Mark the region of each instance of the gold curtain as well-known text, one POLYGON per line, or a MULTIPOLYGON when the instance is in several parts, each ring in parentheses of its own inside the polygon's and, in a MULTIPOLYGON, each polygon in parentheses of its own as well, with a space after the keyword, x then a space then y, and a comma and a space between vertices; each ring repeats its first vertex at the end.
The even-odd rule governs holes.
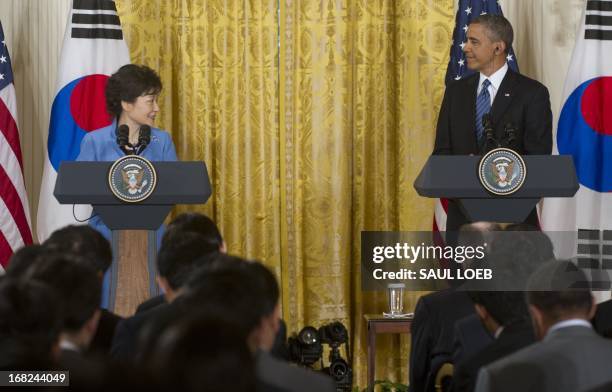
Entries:
MULTIPOLYGON (((133 62, 149 65, 160 73, 164 84, 158 126, 171 131, 180 159, 206 161, 213 186, 213 196, 205 206, 185 206, 177 210, 196 210, 212 216, 220 226, 231 253, 262 260, 275 270, 282 288, 283 316, 291 333, 307 324, 318 326, 333 320, 341 320, 350 330, 355 385, 366 386, 366 347, 364 313, 380 313, 387 306, 383 293, 362 293, 360 286, 360 231, 365 230, 430 230, 433 204, 417 196, 411 185, 432 148, 436 116, 444 89, 444 78, 453 22, 453 0, 242 0, 116 0, 133 62)), ((376 377, 406 382, 409 338, 380 338, 376 377)), ((418 293, 407 293, 406 309, 413 309, 418 293)))
MULTIPOLYGON (((412 183, 431 151, 436 118, 444 87, 444 78, 453 23, 453 2, 426 0, 327 0, 323 1, 285 0, 281 2, 281 106, 281 155, 285 157, 281 170, 281 202, 284 240, 282 262, 283 306, 292 331, 305 324, 319 325, 338 318, 351 328, 355 385, 366 386, 366 332, 363 317, 364 313, 381 313, 386 307, 385 293, 363 293, 360 288, 360 236, 362 230, 432 230, 432 203, 415 195, 412 183)), ((407 379, 409 338, 381 338, 377 355, 377 378, 407 379)), ((408 309, 413 309, 417 296, 415 292, 406 296, 408 309)))
POLYGON ((159 72, 164 86, 160 99, 161 109, 157 125, 171 132, 180 159, 206 161, 214 194, 206 205, 178 207, 176 211, 194 210, 205 213, 216 220, 232 253, 263 260, 280 275, 280 208, 278 138, 278 20, 277 1, 169 0, 121 0, 117 4, 132 62, 146 64, 159 72))

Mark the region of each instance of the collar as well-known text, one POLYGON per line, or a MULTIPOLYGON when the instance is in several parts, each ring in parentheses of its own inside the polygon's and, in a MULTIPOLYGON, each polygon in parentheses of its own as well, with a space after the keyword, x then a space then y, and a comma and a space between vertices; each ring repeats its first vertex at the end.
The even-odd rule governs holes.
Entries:
POLYGON ((77 345, 70 341, 66 339, 61 339, 59 345, 61 349, 66 350, 78 352, 81 352, 81 350, 77 345))
POLYGON ((112 123, 106 127, 102 128, 100 128, 100 130, 104 129, 108 129, 109 132, 108 133, 109 136, 112 140, 114 144, 116 141, 116 134, 117 122, 117 118, 113 119, 112 123))
POLYGON ((485 79, 488 79, 495 91, 499 90, 501 84, 508 70, 508 66, 507 61, 501 68, 488 77, 481 73, 480 72, 480 77, 478 87, 480 88, 485 79))
POLYGON ((568 327, 579 326, 593 329, 592 328, 592 324, 587 321, 583 319, 575 318, 573 319, 564 320, 555 324, 550 327, 546 334, 547 336, 551 334, 553 332, 568 327))
POLYGON ((502 326, 498 327, 495 332, 494 335, 494 339, 498 339, 502 332, 503 332, 504 328, 503 324, 502 326))

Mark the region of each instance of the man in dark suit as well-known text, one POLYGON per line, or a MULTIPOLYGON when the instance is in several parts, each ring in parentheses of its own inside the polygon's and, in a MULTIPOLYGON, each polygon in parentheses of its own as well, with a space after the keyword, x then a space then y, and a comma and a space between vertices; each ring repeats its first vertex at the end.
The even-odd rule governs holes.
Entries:
MULTIPOLYGON (((75 255, 90 266, 95 270, 100 281, 102 283, 105 274, 112 262, 112 252, 110 244, 102 234, 90 226, 82 225, 70 225, 54 231, 51 235, 43 244, 44 250, 48 250, 65 254, 71 254, 75 255)), ((111 312, 106 309, 100 308, 100 318, 96 332, 88 349, 90 352, 94 352, 101 355, 106 355, 110 350, 111 344, 117 325, 124 318, 111 312)))
POLYGON ((61 330, 59 338, 60 352, 58 363, 60 369, 69 370, 71 374, 71 382, 76 379, 81 380, 91 379, 100 373, 99 365, 86 354, 97 329, 100 313, 99 305, 101 296, 101 283, 94 269, 84 262, 77 259, 74 255, 49 252, 27 270, 24 279, 38 281, 48 285, 58 294, 58 300, 60 307, 61 330))
POLYGON ((243 260, 235 257, 222 255, 218 261, 210 267, 201 269, 190 282, 184 294, 177 302, 194 313, 209 314, 222 314, 224 319, 237 327, 254 356, 256 376, 259 382, 277 389, 291 392, 326 391, 330 392, 336 390, 333 380, 329 377, 317 372, 291 365, 270 355, 280 323, 279 287, 275 277, 269 269, 259 262, 243 260))
POLYGON ((137 353, 138 343, 138 337, 144 327, 158 319, 166 319, 170 322, 176 312, 174 300, 180 296, 187 281, 194 272, 200 267, 216 258, 219 252, 211 252, 211 247, 200 234, 192 232, 186 232, 176 236, 170 241, 163 241, 157 258, 157 263, 159 274, 158 281, 164 289, 167 302, 146 311, 139 313, 120 322, 118 326, 112 343, 111 354, 114 358, 124 360, 132 360, 137 353))
MULTIPOLYGON (((420 298, 417 303, 411 328, 411 342, 409 382, 411 392, 432 391, 432 381, 435 377, 436 368, 447 362, 452 362, 454 334, 453 327, 456 321, 474 313, 473 304, 465 291, 457 291, 453 289, 447 289, 426 295, 420 298)), ((483 327, 479 324, 477 332, 485 339, 490 340, 483 327)))
POLYGON ((541 231, 516 231, 521 229, 525 229, 524 225, 511 225, 503 232, 495 233, 492 238, 486 260, 487 266, 494 270, 495 278, 478 284, 480 291, 470 292, 478 317, 462 319, 455 324, 455 351, 453 357, 455 365, 454 390, 473 390, 479 368, 535 340, 528 320, 529 316, 523 298, 523 292, 516 289, 524 290, 527 280, 536 268, 545 262, 554 258, 552 241, 541 231), (480 338, 474 336, 475 321, 482 322, 490 335, 497 338, 484 348, 480 338), (514 291, 506 291, 510 282, 514 291))
MULTIPOLYGON (((467 316, 474 314, 473 304, 466 292, 449 288, 422 296, 417 303, 411 328, 411 346, 409 367, 410 391, 419 392, 433 390, 433 382, 437 370, 443 363, 452 361, 455 322, 467 316)), ((464 226, 461 231, 461 244, 478 246, 491 241, 487 240, 493 231, 501 229, 498 225, 481 222, 464 226)), ((473 332, 477 335, 477 340, 487 343, 491 340, 482 325, 478 324, 473 332)), ((463 265, 469 265, 468 260, 463 265)))
POLYGON ((522 292, 506 291, 485 291, 471 294, 473 298, 478 316, 485 327, 495 340, 474 354, 455 364, 452 385, 453 392, 470 392, 474 390, 478 372, 481 367, 512 353, 534 342, 535 340, 527 309, 524 301, 522 292))
MULTIPOLYGON (((169 241, 174 241, 184 233, 195 233, 201 235, 201 240, 210 250, 211 255, 226 253, 226 245, 219 229, 213 220, 205 215, 198 213, 184 213, 177 216, 168 226, 165 234, 162 240, 162 246, 169 241)), ((173 262, 171 258, 166 258, 166 260, 159 265, 159 271, 161 278, 159 283, 170 296, 174 297, 174 291, 177 289, 171 285, 175 279, 169 276, 173 275, 173 262)), ((281 320, 279 330, 273 347, 271 353, 278 358, 288 360, 289 356, 286 346, 286 326, 283 320, 281 320)), ((136 315, 168 303, 165 295, 159 295, 148 300, 139 305, 136 311, 136 315)))
MULTIPOLYGON (((207 216, 199 213, 184 213, 179 215, 167 226, 166 231, 162 239, 162 243, 169 241, 185 232, 192 232, 202 235, 202 241, 211 248, 211 252, 215 252, 226 253, 226 245, 218 228, 214 221, 207 216)), ((165 296, 162 294, 145 301, 138 306, 135 313, 139 313, 159 306, 167 302, 165 296)), ((164 268, 171 268, 171 264, 169 264, 164 268)))
MULTIPOLYGON (((433 154, 476 155, 483 153, 487 149, 486 130, 482 120, 488 118, 494 137, 521 154, 550 154, 552 150, 552 112, 547 88, 538 82, 510 70, 506 62, 513 39, 512 25, 502 16, 485 14, 475 18, 470 24, 467 31, 467 41, 463 49, 466 55, 467 65, 470 70, 477 71, 474 75, 449 84, 446 89, 439 115, 433 154)), ((446 232, 456 231, 468 220, 455 200, 449 201, 446 232)), ((534 210, 526 222, 536 224, 537 218, 534 210)))
POLYGON ((593 327, 599 334, 607 338, 612 338, 612 300, 608 300, 598 304, 595 315, 592 320, 593 327))
POLYGON ((586 274, 569 261, 551 261, 540 267, 529 280, 527 287, 527 300, 536 337, 539 341, 491 364, 481 369, 477 378, 476 391, 481 392, 495 391, 500 392, 511 391, 568 392, 589 390, 611 381, 610 363, 612 362, 612 341, 599 336, 593 329, 589 322, 595 311, 595 302, 588 287, 586 274))
POLYGON ((26 280, 6 275, 0 277, 0 370, 31 369, 53 369, 59 353, 59 337, 61 330, 61 321, 59 315, 61 309, 59 300, 54 290, 46 284, 32 280, 26 280))

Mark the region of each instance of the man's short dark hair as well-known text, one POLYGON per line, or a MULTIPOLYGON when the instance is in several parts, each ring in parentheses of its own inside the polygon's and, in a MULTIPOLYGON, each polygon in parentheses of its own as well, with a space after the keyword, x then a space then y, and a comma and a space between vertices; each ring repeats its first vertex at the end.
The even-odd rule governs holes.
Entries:
POLYGON ((206 241, 211 243, 211 245, 215 245, 218 250, 223 245, 223 239, 219 230, 214 221, 207 216, 200 213, 192 212, 190 213, 183 213, 175 217, 168 225, 162 239, 162 243, 173 239, 173 237, 178 236, 185 232, 193 232, 201 235, 206 241))
POLYGON ((43 243, 44 247, 54 252, 61 253, 69 253, 75 255, 81 260, 86 262, 98 272, 105 273, 112 263, 112 250, 109 242, 102 234, 93 228, 87 225, 70 225, 54 231, 49 238, 43 243))
POLYGON ((279 301, 280 293, 279 286, 275 276, 270 269, 260 262, 250 262, 245 266, 251 275, 252 282, 257 284, 262 294, 261 298, 262 304, 262 317, 270 315, 275 309, 279 301))
POLYGON ((50 286, 58 294, 62 317, 62 329, 69 332, 75 332, 82 328, 86 321, 90 319, 95 311, 99 309, 101 298, 101 282, 96 271, 85 262, 72 255, 55 253, 51 252, 29 269, 25 278, 37 280, 50 286))
POLYGON ((118 69, 108 80, 105 92, 106 97, 107 111, 114 117, 119 117, 123 110, 121 103, 122 101, 130 103, 135 102, 138 97, 145 95, 156 95, 160 93, 162 89, 162 84, 161 80, 155 71, 145 65, 127 64, 118 69))
POLYGON ((524 298, 524 290, 527 286, 527 281, 536 269, 554 257, 552 243, 546 234, 538 231, 523 232, 519 231, 494 232, 486 262, 493 270, 495 277, 491 282, 484 284, 489 286, 491 290, 483 291, 477 291, 469 293, 474 303, 482 305, 496 322, 502 325, 507 325, 522 319, 527 319, 529 315, 524 298), (508 283, 513 290, 503 290, 508 283), (520 286, 523 290, 515 290, 520 286))
POLYGON ((484 307, 492 318, 500 325, 505 326, 521 320, 527 319, 529 315, 525 301, 523 292, 517 291, 482 291, 469 293, 473 302, 484 307))
POLYGON ((541 265, 554 258, 553 245, 549 237, 544 233, 540 231, 509 231, 497 232, 493 237, 490 246, 490 254, 486 257, 494 263, 507 266, 506 271, 516 274, 516 278, 521 278, 523 283, 526 285, 527 281, 533 272, 541 265))
POLYGON ((180 235, 173 236, 172 241, 163 241, 157 256, 157 265, 160 276, 166 279, 172 289, 177 289, 183 286, 194 272, 201 266, 214 260, 219 252, 218 246, 214 243, 208 242, 204 236, 194 232, 184 232, 180 235))
POLYGON ((487 32, 487 36, 492 42, 503 41, 506 47, 505 53, 509 54, 513 41, 514 34, 512 26, 508 20, 502 15, 485 14, 478 16, 471 21, 469 25, 475 24, 479 24, 483 26, 487 32))
POLYGON ((182 297, 182 305, 197 312, 212 313, 226 312, 240 328, 245 338, 252 331, 260 324, 262 318, 271 315, 278 303, 279 291, 276 279, 270 270, 259 262, 252 262, 225 255, 220 255, 218 260, 209 268, 203 268, 190 280, 187 292, 182 297))
POLYGON ((159 338, 155 347, 149 358, 154 373, 162 377, 161 385, 167 386, 171 389, 187 392, 204 390, 212 392, 233 391, 240 391, 244 392, 254 390, 256 379, 254 358, 247 345, 246 341, 237 326, 226 320, 223 312, 219 314, 198 314, 184 318, 168 328, 159 338))
POLYGON ((59 300, 53 289, 40 282, 7 277, 0 281, 0 369, 4 370, 27 369, 44 369, 51 365, 52 346, 58 342, 61 327, 59 300))
POLYGON ((33 244, 22 247, 13 254, 9 260, 9 264, 6 270, 6 275, 15 278, 21 278, 26 272, 37 260, 45 251, 45 248, 41 245, 33 244))
POLYGON ((588 314, 592 306, 592 297, 587 277, 584 271, 568 260, 559 260, 546 263, 536 270, 528 282, 527 302, 537 308, 552 321, 559 321, 578 312, 588 314))

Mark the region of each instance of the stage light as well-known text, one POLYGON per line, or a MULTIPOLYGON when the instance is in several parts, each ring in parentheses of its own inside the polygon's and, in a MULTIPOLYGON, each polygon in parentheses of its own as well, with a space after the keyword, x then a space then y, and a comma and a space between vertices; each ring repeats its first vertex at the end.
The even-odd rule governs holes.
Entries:
POLYGON ((306 326, 295 336, 288 338, 288 347, 290 358, 293 361, 301 365, 310 366, 320 359, 323 351, 318 331, 313 326, 306 326))

